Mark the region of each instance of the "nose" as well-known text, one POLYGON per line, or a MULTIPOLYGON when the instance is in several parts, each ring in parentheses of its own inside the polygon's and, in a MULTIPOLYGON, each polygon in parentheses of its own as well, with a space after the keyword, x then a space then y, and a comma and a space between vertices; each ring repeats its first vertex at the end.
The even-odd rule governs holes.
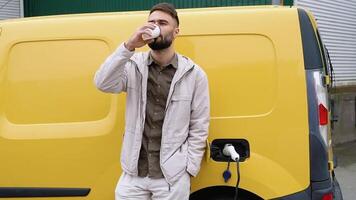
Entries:
POLYGON ((154 24, 160 28, 160 26, 158 22, 154 22, 156 23, 154 24))

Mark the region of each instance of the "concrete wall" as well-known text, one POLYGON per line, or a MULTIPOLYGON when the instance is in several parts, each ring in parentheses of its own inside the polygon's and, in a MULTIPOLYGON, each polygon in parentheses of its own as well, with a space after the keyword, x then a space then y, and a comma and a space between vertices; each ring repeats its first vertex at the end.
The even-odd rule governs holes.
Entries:
POLYGON ((355 104, 356 92, 352 92, 348 93, 344 93, 334 94, 333 93, 332 98, 334 101, 334 115, 338 122, 334 122, 334 127, 332 132, 333 134, 333 141, 335 145, 349 142, 354 141, 356 141, 356 127, 355 114, 356 116, 355 109, 355 104))

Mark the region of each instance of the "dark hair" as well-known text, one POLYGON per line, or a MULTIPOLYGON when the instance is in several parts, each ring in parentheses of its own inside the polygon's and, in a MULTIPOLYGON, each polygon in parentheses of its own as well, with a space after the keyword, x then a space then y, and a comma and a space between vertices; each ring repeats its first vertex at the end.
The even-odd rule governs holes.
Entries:
POLYGON ((161 11, 168 14, 173 18, 176 20, 177 24, 178 27, 179 25, 179 20, 178 15, 175 8, 173 4, 167 3, 163 2, 165 3, 160 3, 153 6, 150 11, 150 14, 154 12, 155 11, 161 11))

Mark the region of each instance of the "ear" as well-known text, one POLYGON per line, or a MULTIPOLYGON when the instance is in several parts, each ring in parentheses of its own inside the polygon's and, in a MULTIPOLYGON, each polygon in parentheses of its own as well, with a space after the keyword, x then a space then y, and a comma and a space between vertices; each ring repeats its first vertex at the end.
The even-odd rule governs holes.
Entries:
POLYGON ((174 31, 174 36, 176 37, 179 33, 180 30, 179 27, 176 27, 174 31))

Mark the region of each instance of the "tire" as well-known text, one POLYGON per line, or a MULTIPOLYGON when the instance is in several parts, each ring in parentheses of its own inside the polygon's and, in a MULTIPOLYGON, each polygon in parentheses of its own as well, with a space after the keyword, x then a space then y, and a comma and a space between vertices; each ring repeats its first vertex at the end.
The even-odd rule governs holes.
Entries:
MULTIPOLYGON (((208 198, 203 199, 205 200, 234 200, 234 196, 216 195, 218 196, 212 196, 208 198)), ((243 197, 239 197, 238 200, 251 200, 251 198, 243 197)))
POLYGON ((334 177, 333 184, 333 194, 334 200, 343 200, 343 198, 341 188, 336 178, 337 177, 334 177))
MULTIPOLYGON (((190 197, 190 200, 234 200, 235 192, 235 188, 231 187, 220 186, 212 188, 205 190, 203 190, 193 193, 190 197)), ((252 193, 244 190, 243 189, 239 189, 239 195, 238 200, 263 200, 263 199, 252 193)))
MULTIPOLYGON (((234 197, 223 197, 219 196, 221 197, 213 197, 205 200, 234 200, 234 197)), ((248 198, 241 197, 241 199, 239 196, 238 200, 248 200, 248 198)))

